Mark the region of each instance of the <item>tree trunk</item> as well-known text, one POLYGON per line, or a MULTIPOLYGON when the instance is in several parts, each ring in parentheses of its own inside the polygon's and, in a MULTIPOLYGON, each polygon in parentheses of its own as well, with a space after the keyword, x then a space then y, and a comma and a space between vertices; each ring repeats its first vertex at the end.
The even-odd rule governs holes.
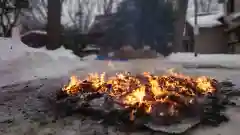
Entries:
POLYGON ((60 47, 60 43, 61 29, 61 0, 48 0, 48 13, 47 11, 48 19, 47 27, 48 41, 48 45, 46 45, 46 48, 52 50, 56 49, 60 47))
POLYGON ((173 46, 174 52, 180 52, 184 51, 183 42, 183 35, 185 24, 186 19, 186 15, 188 4, 188 0, 178 0, 177 4, 176 15, 176 19, 174 23, 175 23, 174 26, 175 27, 174 30, 174 37, 173 46))

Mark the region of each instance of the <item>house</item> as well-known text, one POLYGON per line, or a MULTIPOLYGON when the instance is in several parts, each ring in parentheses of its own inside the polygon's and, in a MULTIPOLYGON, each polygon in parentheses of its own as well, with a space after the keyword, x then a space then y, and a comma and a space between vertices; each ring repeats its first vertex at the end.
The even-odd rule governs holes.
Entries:
POLYGON ((227 14, 235 12, 240 12, 240 1, 238 0, 223 0, 223 1, 225 4, 225 8, 226 10, 225 11, 227 14))
POLYGON ((195 18, 193 17, 189 17, 186 19, 186 23, 184 39, 185 51, 191 52, 202 53, 240 53, 240 0, 220 0, 218 1, 222 3, 222 12, 211 14, 202 14, 198 15, 197 20, 197 22, 199 30, 199 34, 195 35, 194 33, 195 23, 195 18))
POLYGON ((240 53, 240 1, 238 0, 226 0, 225 7, 225 16, 221 18, 220 19, 221 22, 224 23, 225 27, 225 31, 228 35, 228 44, 229 48, 231 48, 233 53, 240 53))
POLYGON ((219 14, 206 14, 198 15, 197 20, 198 31, 200 31, 195 36, 194 32, 195 24, 195 19, 196 18, 192 17, 187 18, 186 22, 185 33, 185 38, 184 45, 185 51, 205 54, 216 53, 226 53, 228 52, 227 41, 228 40, 227 35, 224 31, 225 27, 224 26, 218 19, 222 17, 225 14, 221 13, 217 13, 219 14))

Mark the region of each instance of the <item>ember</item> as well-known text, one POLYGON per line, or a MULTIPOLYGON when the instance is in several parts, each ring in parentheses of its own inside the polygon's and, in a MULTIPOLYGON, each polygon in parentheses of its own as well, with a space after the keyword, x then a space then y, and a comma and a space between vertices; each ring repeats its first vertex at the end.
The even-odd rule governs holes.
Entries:
MULTIPOLYGON (((125 113, 128 112, 129 118, 128 116, 129 121, 134 121, 140 117, 146 117, 153 123, 160 125, 167 125, 177 123, 186 119, 187 118, 193 118, 205 119, 206 116, 202 114, 205 113, 206 107, 213 104, 208 100, 217 97, 218 100, 219 90, 219 82, 209 77, 203 76, 195 78, 178 73, 171 73, 164 75, 160 75, 158 76, 145 72, 140 75, 131 75, 131 73, 119 73, 111 77, 106 77, 105 73, 101 74, 93 73, 88 75, 86 79, 82 80, 78 79, 76 76, 72 76, 68 85, 64 86, 61 91, 63 93, 68 97, 78 98, 86 107, 86 101, 89 106, 95 106, 90 104, 96 104, 92 102, 94 98, 104 97, 104 103, 99 103, 103 100, 99 100, 93 101, 98 103, 101 111, 106 101, 112 105, 107 108, 114 108, 115 110, 123 109, 125 113), (113 105, 118 105, 117 109, 113 105), (204 104, 210 104, 205 106, 204 104)), ((210 107, 211 109, 207 108, 210 112, 214 112, 214 107, 210 107)))

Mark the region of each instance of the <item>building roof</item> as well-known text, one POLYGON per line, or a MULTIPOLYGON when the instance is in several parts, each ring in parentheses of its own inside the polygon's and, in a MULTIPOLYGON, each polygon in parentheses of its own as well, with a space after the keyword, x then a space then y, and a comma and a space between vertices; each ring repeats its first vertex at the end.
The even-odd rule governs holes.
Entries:
POLYGON ((237 20, 238 21, 240 17, 240 12, 234 12, 228 15, 224 16, 224 20, 228 23, 232 23, 237 20))
POLYGON ((227 16, 226 16, 223 18, 228 27, 226 30, 226 32, 234 32, 239 31, 240 25, 240 19, 239 21, 240 17, 240 12, 235 12, 231 14, 227 16))
MULTIPOLYGON (((224 16, 224 14, 222 13, 217 13, 213 14, 208 14, 202 15, 198 15, 197 19, 197 23, 198 27, 203 28, 211 28, 216 27, 222 25, 222 24, 218 19, 224 16)), ((193 27, 195 27, 195 17, 187 17, 187 19, 186 19, 189 24, 193 27)))

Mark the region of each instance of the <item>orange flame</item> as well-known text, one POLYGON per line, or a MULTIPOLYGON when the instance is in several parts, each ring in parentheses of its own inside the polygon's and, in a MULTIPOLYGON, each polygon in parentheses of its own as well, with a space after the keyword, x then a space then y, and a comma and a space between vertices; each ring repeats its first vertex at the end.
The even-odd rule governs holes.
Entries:
POLYGON ((181 74, 175 73, 171 70, 170 75, 166 75, 158 76, 149 74, 151 73, 145 72, 142 74, 142 78, 140 77, 130 75, 130 73, 119 73, 112 77, 106 78, 104 73, 100 74, 94 73, 89 74, 87 78, 83 81, 79 80, 76 76, 72 76, 68 85, 64 86, 62 90, 68 94, 73 95, 78 93, 84 91, 86 82, 90 84, 91 88, 94 92, 105 93, 121 103, 127 108, 136 106, 136 104, 140 105, 144 105, 144 109, 146 113, 151 113, 154 104, 161 103, 169 103, 171 104, 168 111, 170 115, 175 115, 179 110, 175 109, 183 103, 187 105, 191 104, 195 96, 204 96, 209 93, 212 93, 216 91, 215 85, 215 81, 212 79, 204 76, 195 78, 181 74), (181 103, 176 101, 170 97, 174 96, 180 100, 184 100, 181 103))

